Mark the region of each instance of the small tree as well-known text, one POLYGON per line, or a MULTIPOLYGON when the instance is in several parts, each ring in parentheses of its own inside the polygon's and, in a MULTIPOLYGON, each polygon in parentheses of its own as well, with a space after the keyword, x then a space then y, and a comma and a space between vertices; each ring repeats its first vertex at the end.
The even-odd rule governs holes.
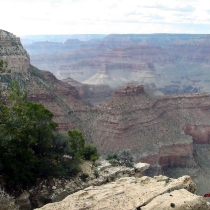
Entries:
POLYGON ((42 105, 28 101, 27 100, 27 93, 22 93, 17 83, 13 83, 10 91, 7 96, 7 100, 4 104, 3 101, 0 106, 0 172, 8 185, 14 186, 17 188, 23 188, 35 181, 37 177, 42 175, 46 177, 55 170, 59 165, 53 167, 51 163, 52 158, 51 147, 53 146, 52 141, 57 124, 52 121, 53 114, 42 105))
POLYGON ((84 137, 81 131, 79 130, 70 130, 68 131, 69 143, 69 150, 73 158, 76 156, 80 156, 80 158, 83 154, 85 142, 84 137))
POLYGON ((83 152, 83 156, 85 160, 92 160, 94 163, 99 157, 99 155, 96 147, 95 146, 88 143, 85 143, 83 152))
POLYGON ((107 157, 107 159, 111 164, 116 166, 117 165, 124 165, 128 167, 132 167, 134 164, 134 158, 132 154, 130 149, 123 149, 125 150, 120 150, 119 152, 112 155, 109 154, 107 157))
POLYGON ((118 152, 117 159, 119 161, 120 165, 124 165, 128 167, 132 167, 134 163, 134 158, 132 154, 130 149, 123 149, 125 150, 121 150, 118 152))

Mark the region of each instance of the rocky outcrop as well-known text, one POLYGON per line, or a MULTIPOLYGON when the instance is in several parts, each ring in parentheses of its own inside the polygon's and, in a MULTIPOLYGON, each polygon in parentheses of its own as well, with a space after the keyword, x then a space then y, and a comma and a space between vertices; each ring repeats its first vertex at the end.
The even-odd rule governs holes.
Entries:
POLYGON ((99 84, 95 85, 84 84, 72 79, 73 78, 67 78, 63 80, 62 81, 71 85, 75 87, 79 92, 79 96, 82 98, 86 100, 89 100, 93 105, 97 105, 103 103, 104 101, 109 99, 114 93, 114 91, 110 86, 106 85, 99 84))
MULTIPOLYGON (((90 164, 83 163, 82 168, 83 172, 88 174, 88 178, 85 181, 80 178, 81 173, 77 176, 70 179, 60 179, 60 180, 52 178, 52 177, 47 180, 38 180, 36 186, 29 190, 30 198, 33 207, 41 207, 46 204, 49 203, 60 201, 67 196, 73 193, 86 188, 90 186, 99 186, 116 180, 123 177, 141 177, 144 171, 149 168, 149 164, 144 163, 140 163, 136 164, 132 167, 119 166, 113 167, 109 162, 105 161, 101 161, 97 163, 100 164, 98 167, 95 167, 90 164)), ((26 197, 27 193, 25 193, 19 197, 26 197)))
POLYGON ((136 95, 142 93, 144 93, 144 87, 143 85, 137 86, 127 85, 125 86, 124 87, 124 88, 119 90, 115 92, 115 96, 122 97, 122 96, 131 95, 129 96, 133 95, 136 95))
POLYGON ((186 124, 185 128, 184 129, 185 134, 187 134, 191 136, 192 136, 193 140, 193 143, 198 144, 209 144, 210 142, 210 125, 198 125, 186 124))
POLYGON ((39 209, 40 210, 61 209, 65 210, 70 208, 71 210, 86 209, 96 210, 103 209, 131 209, 129 210, 138 209, 142 209, 146 210, 153 209, 188 209, 201 209, 205 210, 210 209, 210 207, 206 201, 200 196, 195 195, 196 191, 196 185, 194 184, 189 176, 184 176, 177 179, 171 179, 167 177, 163 176, 159 176, 152 178, 144 176, 145 177, 137 178, 132 177, 126 178, 121 178, 115 182, 109 183, 105 185, 99 186, 94 186, 90 187, 68 196, 63 201, 47 205, 39 209))
POLYGON ((8 62, 8 68, 12 70, 12 72, 22 72, 22 73, 27 71, 29 67, 30 63, 30 59, 28 54, 24 48, 23 48, 19 38, 14 35, 13 34, 3 30, 0 30, 0 59, 5 60, 8 62))
POLYGON ((109 86, 113 88, 119 87, 120 85, 124 83, 124 82, 121 78, 117 77, 114 77, 109 74, 107 69, 107 65, 106 64, 102 64, 100 71, 96 74, 92 76, 92 77, 88 79, 83 81, 82 83, 92 85, 105 85, 109 86))
POLYGON ((56 78, 52 73, 45 71, 41 71, 32 66, 31 65, 27 72, 23 74, 18 72, 13 72, 10 74, 2 74, 0 78, 0 83, 3 89, 3 91, 7 91, 9 89, 11 82, 15 80, 19 83, 22 90, 27 92, 28 99, 42 104, 52 112, 54 113, 54 119, 58 124, 58 130, 66 130, 74 128, 78 128, 79 130, 81 124, 80 119, 78 115, 81 110, 85 110, 92 105, 85 102, 80 98, 79 93, 76 88, 68 84, 58 80, 56 78), (76 114, 75 111, 79 111, 76 114))
POLYGON ((179 143, 177 144, 175 143, 171 145, 165 145, 160 147, 157 155, 151 155, 144 157, 143 156, 140 160, 143 162, 146 162, 152 165, 158 164, 159 166, 164 167, 169 167, 171 168, 180 166, 191 167, 196 166, 196 163, 193 156, 194 154, 193 146, 192 142, 189 141, 188 143, 179 143))

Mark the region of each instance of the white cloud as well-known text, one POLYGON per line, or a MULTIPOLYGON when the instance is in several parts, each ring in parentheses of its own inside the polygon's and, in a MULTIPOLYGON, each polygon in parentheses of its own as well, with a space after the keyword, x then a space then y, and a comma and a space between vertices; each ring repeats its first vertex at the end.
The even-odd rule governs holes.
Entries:
POLYGON ((0 25, 2 29, 7 30, 17 35, 32 34, 61 34, 84 33, 156 33, 160 32, 183 33, 210 33, 209 25, 210 15, 210 2, 203 0, 149 0, 145 1, 135 0, 54 0, 0 0, 1 9, 0 18, 0 25))

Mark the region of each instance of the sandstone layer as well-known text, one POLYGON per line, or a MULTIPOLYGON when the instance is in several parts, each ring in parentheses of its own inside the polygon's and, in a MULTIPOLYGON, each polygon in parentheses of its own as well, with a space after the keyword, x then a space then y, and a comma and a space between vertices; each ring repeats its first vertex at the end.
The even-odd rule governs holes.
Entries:
MULTIPOLYGON (((196 141, 191 139, 190 135, 185 135, 184 130, 186 125, 190 123, 196 125, 205 126, 209 124, 209 118, 210 96, 206 94, 199 94, 195 95, 191 94, 154 97, 145 93, 142 86, 126 86, 124 89, 117 91, 111 99, 99 106, 91 109, 92 114, 88 121, 90 126, 87 125, 85 134, 90 133, 91 139, 97 146, 102 153, 115 152, 127 148, 131 149, 135 154, 137 158, 141 158, 156 155, 156 163, 166 162, 167 156, 169 154, 174 154, 174 158, 184 163, 184 160, 180 160, 181 156, 192 160, 193 156, 193 152, 192 143, 202 143, 202 134, 196 141)), ((189 164, 194 164, 190 160, 189 164)), ((172 163, 176 164, 176 160, 172 163)))
POLYGON ((97 105, 102 103, 105 101, 103 100, 107 100, 114 94, 114 90, 108 85, 103 84, 99 85, 95 84, 97 85, 91 84, 93 85, 85 84, 81 83, 71 78, 67 78, 63 80, 62 81, 71 85, 75 87, 79 92, 79 94, 82 99, 89 100, 93 105, 97 105))
POLYGON ((28 70, 30 63, 30 59, 28 54, 24 48, 23 48, 19 38, 12 34, 6 31, 2 30, 0 30, 0 59, 5 60, 8 62, 8 68, 12 70, 14 72, 25 72, 28 70))
POLYGON ((61 210, 73 209, 77 210, 82 209, 100 210, 125 209, 129 210, 140 209, 146 210, 153 209, 160 209, 164 210, 169 209, 200 209, 205 210, 210 209, 210 207, 206 201, 200 196, 195 195, 196 191, 196 185, 194 184, 189 176, 184 176, 177 179, 172 179, 163 176, 159 176, 152 178, 145 176, 141 178, 128 177, 130 178, 121 178, 115 182, 109 183, 105 185, 90 187, 68 196, 63 201, 51 204, 48 204, 39 210, 52 210, 50 209, 61 210))

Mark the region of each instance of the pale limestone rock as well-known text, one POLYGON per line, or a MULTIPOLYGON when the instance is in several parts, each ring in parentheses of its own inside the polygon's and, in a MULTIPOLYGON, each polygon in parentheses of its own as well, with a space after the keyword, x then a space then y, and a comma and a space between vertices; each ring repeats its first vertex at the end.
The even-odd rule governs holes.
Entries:
POLYGON ((101 163, 100 164, 97 168, 99 171, 104 170, 107 168, 113 167, 112 166, 107 160, 103 160, 99 162, 101 163))
MULTIPOLYGON (((52 190, 54 191, 49 193, 49 192, 47 188, 43 188, 42 183, 41 184, 41 189, 39 196, 40 198, 44 198, 46 199, 50 198, 52 202, 56 202, 60 201, 66 197, 67 196, 78 191, 86 188, 90 186, 98 186, 115 180, 124 177, 129 177, 131 176, 140 177, 143 171, 149 167, 149 164, 139 163, 137 168, 137 166, 133 168, 122 166, 112 166, 108 161, 102 160, 104 161, 100 161, 101 165, 100 164, 101 168, 97 168, 99 178, 95 178, 95 175, 90 174, 91 171, 89 171, 89 165, 82 165, 83 169, 87 168, 83 172, 87 173, 88 172, 90 176, 88 177, 91 179, 86 182, 80 181, 82 180, 78 177, 72 180, 68 181, 66 180, 63 184, 59 184, 59 180, 51 179, 50 182, 51 190, 54 185, 57 188, 52 190), (57 182, 57 187, 56 185, 57 182), (63 189, 64 186, 64 191, 63 189)), ((38 207, 42 207, 42 203, 41 202, 38 207)))
POLYGON ((133 166, 135 170, 135 173, 138 174, 139 177, 142 177, 143 170, 144 171, 150 167, 150 164, 144 163, 138 162, 140 163, 138 163, 133 166))
POLYGON ((166 193, 162 195, 160 195, 153 199, 150 203, 143 207, 141 207, 141 210, 152 210, 157 209, 166 210, 170 209, 181 210, 185 210, 189 209, 196 210, 205 210, 210 209, 210 207, 206 201, 205 200, 205 199, 200 196, 195 195, 184 189, 179 189, 181 190, 177 190, 170 192, 172 193, 166 193))
POLYGON ((144 176, 143 178, 131 177, 122 178, 114 182, 99 186, 92 186, 68 196, 63 201, 55 203, 48 204, 41 208, 35 210, 65 210, 69 209, 74 210, 88 209, 95 210, 112 210, 121 209, 125 210, 144 209, 144 210, 149 209, 180 209, 201 209, 203 210, 210 209, 207 203, 204 199, 199 196, 192 194, 196 192, 196 186, 193 182, 189 176, 184 176, 177 179, 171 179, 165 180, 166 177, 152 178, 144 176), (172 208, 171 206, 176 205, 172 208))

